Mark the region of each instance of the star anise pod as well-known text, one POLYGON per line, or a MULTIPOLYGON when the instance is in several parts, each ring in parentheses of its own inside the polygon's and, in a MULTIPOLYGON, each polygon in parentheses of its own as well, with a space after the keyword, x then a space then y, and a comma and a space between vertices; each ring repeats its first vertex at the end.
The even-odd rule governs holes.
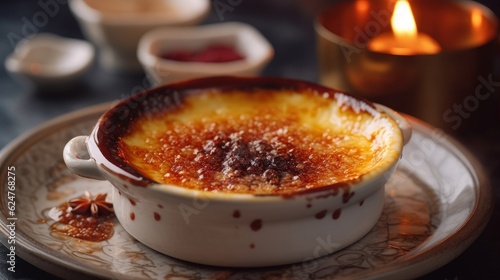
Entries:
POLYGON ((112 203, 105 201, 107 193, 99 194, 93 199, 91 195, 88 191, 85 191, 85 196, 73 199, 68 202, 70 207, 72 208, 72 212, 77 214, 86 215, 90 214, 95 217, 101 214, 105 215, 113 213, 114 211, 112 203))

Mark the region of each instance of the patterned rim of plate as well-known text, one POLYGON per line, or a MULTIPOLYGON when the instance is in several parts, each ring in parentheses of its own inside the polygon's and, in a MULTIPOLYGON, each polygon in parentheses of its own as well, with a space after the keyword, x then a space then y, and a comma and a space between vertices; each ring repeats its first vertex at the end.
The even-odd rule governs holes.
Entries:
MULTIPOLYGON (((476 197, 473 208, 464 222, 451 233, 440 239, 434 244, 430 246, 424 246, 415 253, 410 252, 403 257, 380 266, 355 274, 356 277, 368 278, 377 277, 416 277, 431 271, 451 261, 466 249, 477 238, 484 228, 492 212, 492 189, 482 168, 475 158, 462 146, 456 141, 446 136, 437 139, 439 145, 444 146, 449 153, 458 159, 471 174, 471 178, 474 182, 474 189, 476 197)), ((19 137, 3 149, 0 155, 0 165, 3 169, 23 155, 28 149, 42 139, 75 123, 96 120, 106 109, 110 108, 111 103, 105 103, 82 109, 62 116, 47 122, 19 137)), ((104 269, 86 264, 68 261, 63 253, 55 252, 48 254, 38 242, 21 231, 16 237, 18 246, 17 254, 34 265, 63 277, 74 277, 76 271, 84 276, 104 277, 117 276, 104 269)), ((416 130, 429 138, 437 130, 419 120, 407 116, 416 130)), ((6 226, 7 220, 6 213, 6 199, 0 202, 2 210, 0 228, 3 236, 2 241, 5 245, 8 232, 6 226)))

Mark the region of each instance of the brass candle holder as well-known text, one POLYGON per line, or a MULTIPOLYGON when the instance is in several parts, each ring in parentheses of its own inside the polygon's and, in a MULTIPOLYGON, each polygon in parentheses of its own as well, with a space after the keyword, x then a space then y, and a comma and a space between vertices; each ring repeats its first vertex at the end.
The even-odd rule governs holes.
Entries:
MULTIPOLYGON (((373 50, 371 42, 395 31, 390 25, 393 17, 395 1, 378 1, 358 0, 338 3, 330 6, 318 15, 315 26, 318 40, 318 53, 321 83, 386 105, 400 111, 417 117, 452 134, 465 134, 477 129, 492 117, 497 120, 496 112, 498 108, 496 101, 500 80, 495 74, 494 64, 498 48, 498 20, 492 12, 481 4, 470 1, 433 1, 423 0, 410 2, 418 33, 434 39, 439 45, 438 50, 432 50, 427 53, 412 49, 416 43, 405 44, 409 51, 401 54, 388 47, 387 51, 373 50)), ((387 40, 387 44, 392 44, 391 40, 387 40)))

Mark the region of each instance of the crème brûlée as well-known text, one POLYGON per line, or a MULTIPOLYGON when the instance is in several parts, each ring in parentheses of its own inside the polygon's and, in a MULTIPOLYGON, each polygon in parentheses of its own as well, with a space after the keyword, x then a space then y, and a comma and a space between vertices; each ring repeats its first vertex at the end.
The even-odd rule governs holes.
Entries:
POLYGON ((209 89, 192 94, 180 95, 172 99, 177 101, 164 109, 143 115, 131 122, 127 131, 117 141, 118 154, 125 162, 147 178, 155 182, 198 190, 209 191, 254 194, 288 194, 341 183, 356 181, 390 155, 395 124, 390 124, 393 120, 368 104, 343 94, 320 93, 315 91, 297 92, 285 89, 224 90, 209 89))

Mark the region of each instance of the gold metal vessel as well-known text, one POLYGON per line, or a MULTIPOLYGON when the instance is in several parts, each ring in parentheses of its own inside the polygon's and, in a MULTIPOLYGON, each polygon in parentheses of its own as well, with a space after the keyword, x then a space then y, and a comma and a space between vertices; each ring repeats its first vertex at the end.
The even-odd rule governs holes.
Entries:
POLYGON ((347 91, 351 93, 388 106, 400 111, 417 117, 452 134, 464 134, 479 129, 490 118, 498 119, 496 113, 498 109, 497 94, 500 84, 500 78, 496 75, 494 64, 498 51, 498 20, 492 12, 481 4, 470 1, 430 0, 410 1, 418 31, 430 35, 441 45, 442 51, 435 54, 425 55, 398 55, 371 51, 367 46, 371 39, 385 32, 391 32, 390 18, 393 12, 394 1, 378 1, 358 0, 338 3, 329 6, 317 16, 315 27, 317 35, 318 55, 320 70, 320 82, 327 86, 347 91))

